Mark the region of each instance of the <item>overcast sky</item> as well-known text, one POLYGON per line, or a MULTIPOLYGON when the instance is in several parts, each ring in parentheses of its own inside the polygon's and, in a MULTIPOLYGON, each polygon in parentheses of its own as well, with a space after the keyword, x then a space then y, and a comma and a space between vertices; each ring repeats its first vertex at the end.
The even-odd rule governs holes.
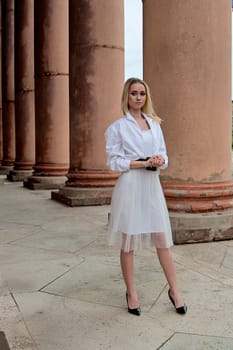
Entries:
POLYGON ((124 0, 125 4, 125 79, 132 77, 137 77, 142 78, 143 73, 142 72, 142 0, 124 0))

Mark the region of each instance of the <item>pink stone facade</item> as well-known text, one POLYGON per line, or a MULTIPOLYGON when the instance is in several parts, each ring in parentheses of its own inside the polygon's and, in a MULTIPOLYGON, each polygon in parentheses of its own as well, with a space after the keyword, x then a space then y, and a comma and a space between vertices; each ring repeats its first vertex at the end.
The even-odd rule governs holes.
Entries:
POLYGON ((15 146, 16 155, 13 169, 8 175, 8 179, 14 181, 22 181, 28 176, 32 174, 34 163, 35 165, 35 111, 34 88, 34 2, 30 0, 15 0, 15 82, 15 136, 16 148, 15 146))
POLYGON ((14 90, 15 92, 14 79, 14 0, 10 0, 1 2, 2 8, 2 167, 1 165, 0 173, 6 173, 13 168, 13 166, 15 159, 15 98, 14 90))
POLYGON ((231 139, 232 135, 231 106, 231 10, 230 3, 204 1, 200 10, 200 1, 164 1, 162 6, 160 0, 145 0, 144 5, 144 77, 148 81, 155 99, 158 113, 164 121, 162 125, 165 134, 169 157, 169 168, 163 174, 164 187, 170 210, 177 210, 198 211, 196 206, 200 203, 200 211, 218 210, 222 206, 217 204, 221 195, 223 207, 231 208, 233 203, 232 190, 232 158, 231 139), (226 183, 226 191, 220 194, 218 190, 219 182, 223 187, 226 183), (208 13, 208 26, 205 20, 208 13), (153 51, 153 60, 150 56, 153 51), (194 204, 191 206, 190 198, 194 204), (212 204, 206 203, 211 200, 212 204))

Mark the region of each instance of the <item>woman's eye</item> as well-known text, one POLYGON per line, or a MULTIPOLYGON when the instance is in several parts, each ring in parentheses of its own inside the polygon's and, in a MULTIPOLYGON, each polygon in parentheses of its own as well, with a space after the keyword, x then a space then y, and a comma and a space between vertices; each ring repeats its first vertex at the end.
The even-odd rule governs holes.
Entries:
MULTIPOLYGON (((137 96, 139 94, 135 92, 133 92, 129 93, 133 96, 137 96)), ((144 96, 147 94, 145 92, 141 92, 140 94, 139 92, 140 96, 144 96)))

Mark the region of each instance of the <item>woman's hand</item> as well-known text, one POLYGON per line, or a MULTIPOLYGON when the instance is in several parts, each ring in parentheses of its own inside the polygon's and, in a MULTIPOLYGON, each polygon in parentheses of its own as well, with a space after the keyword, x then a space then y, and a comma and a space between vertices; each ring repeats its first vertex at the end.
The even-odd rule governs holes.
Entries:
POLYGON ((152 157, 150 158, 146 161, 144 161, 144 165, 145 169, 147 167, 152 167, 153 166, 153 162, 152 157))
POLYGON ((152 156, 149 160, 151 161, 152 165, 153 166, 157 167, 163 165, 165 161, 162 155, 156 155, 152 156))
POLYGON ((144 168, 151 167, 158 167, 164 164, 164 159, 162 155, 155 155, 146 160, 131 160, 130 163, 130 168, 133 169, 141 168, 146 167, 144 168))

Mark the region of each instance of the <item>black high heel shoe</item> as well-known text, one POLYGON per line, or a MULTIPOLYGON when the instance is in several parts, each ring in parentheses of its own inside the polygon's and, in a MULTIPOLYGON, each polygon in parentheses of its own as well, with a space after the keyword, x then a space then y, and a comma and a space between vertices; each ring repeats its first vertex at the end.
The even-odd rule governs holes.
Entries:
POLYGON ((131 309, 133 308, 129 308, 128 301, 128 295, 126 291, 126 299, 128 308, 128 312, 134 315, 140 316, 141 312, 141 311, 140 307, 135 308, 131 309))
POLYGON ((187 305, 185 304, 182 306, 177 308, 173 299, 170 293, 170 288, 168 291, 168 295, 170 300, 174 306, 175 308, 177 313, 182 314, 186 314, 187 312, 187 305))

